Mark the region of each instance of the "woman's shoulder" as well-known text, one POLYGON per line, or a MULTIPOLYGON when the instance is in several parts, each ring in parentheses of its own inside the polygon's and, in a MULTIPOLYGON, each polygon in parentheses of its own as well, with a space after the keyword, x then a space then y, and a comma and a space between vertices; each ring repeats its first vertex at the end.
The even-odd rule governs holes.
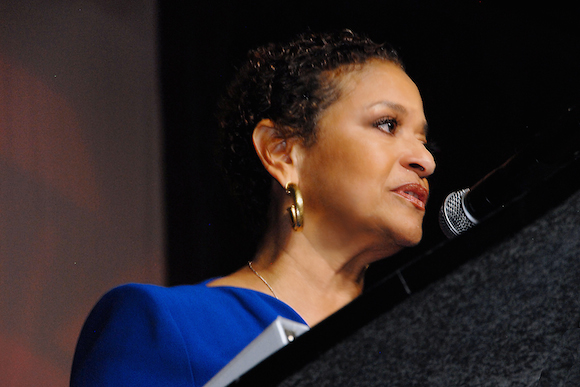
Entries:
POLYGON ((160 313, 163 310, 170 311, 171 309, 204 304, 208 302, 208 298, 212 298, 218 296, 211 289, 204 285, 209 281, 205 281, 198 284, 191 285, 169 286, 156 285, 152 284, 130 283, 120 285, 111 289, 104 294, 95 306, 95 311, 102 309, 113 309, 118 311, 122 311, 126 314, 130 315, 137 312, 141 313, 145 310, 155 310, 160 313))
POLYGON ((266 294, 254 290, 232 286, 206 286, 216 279, 210 279, 193 285, 183 285, 168 287, 156 285, 131 283, 119 286, 106 293, 94 308, 93 314, 102 315, 114 314, 122 318, 123 315, 129 318, 146 315, 149 319, 153 317, 170 316, 173 322, 187 324, 213 324, 218 320, 222 321, 231 320, 231 316, 236 316, 243 321, 245 315, 248 320, 263 320, 268 323, 279 315, 301 322, 303 321, 293 309, 286 304, 266 294))
POLYGON ((191 297, 206 291, 207 287, 205 285, 207 281, 193 285, 183 285, 171 287, 153 284, 131 283, 120 285, 108 291, 102 298, 103 300, 112 299, 138 299, 154 301, 159 300, 167 301, 174 298, 191 297))
POLYGON ((174 379, 179 374, 185 385, 191 385, 191 375, 200 380, 207 380, 256 337, 279 315, 301 322, 300 317, 287 306, 273 297, 248 289, 232 287, 218 287, 206 286, 210 280, 198 284, 169 287, 133 283, 119 286, 106 293, 96 305, 85 323, 78 342, 73 368, 73 385, 94 386, 101 384, 87 380, 143 380, 160 378, 164 371, 174 379))
POLYGON ((173 315, 178 308, 171 306, 175 291, 163 286, 139 284, 126 284, 114 288, 106 293, 96 304, 85 322, 78 341, 73 362, 73 368, 71 376, 71 386, 126 385, 147 385, 153 380, 172 380, 173 385, 192 385, 191 373, 188 351, 183 339, 181 327, 177 325, 173 315), (165 359, 161 364, 159 359, 165 359))
POLYGON ((185 284, 170 286, 159 285, 155 284, 133 283, 128 283, 117 286, 106 292, 102 299, 113 298, 142 298, 155 300, 160 299, 165 301, 172 299, 190 298, 201 295, 208 296, 221 296, 234 293, 244 295, 252 295, 255 293, 261 293, 250 289, 239 286, 221 286, 207 285, 221 279, 219 277, 205 280, 195 284, 185 284))
POLYGON ((246 304, 245 300, 250 300, 255 303, 268 302, 270 297, 254 290, 230 286, 206 286, 216 279, 212 278, 199 283, 174 286, 165 286, 149 284, 131 283, 120 285, 110 290, 102 297, 97 306, 101 305, 127 310, 136 309, 143 310, 143 306, 148 309, 155 308, 170 309, 177 308, 181 310, 190 308, 203 309, 208 307, 214 309, 221 306, 233 307, 240 304, 246 304))

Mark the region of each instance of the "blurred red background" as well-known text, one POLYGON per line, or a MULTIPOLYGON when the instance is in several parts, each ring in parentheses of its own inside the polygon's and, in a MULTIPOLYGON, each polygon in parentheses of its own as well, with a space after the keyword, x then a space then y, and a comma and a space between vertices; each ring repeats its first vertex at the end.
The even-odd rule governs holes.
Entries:
POLYGON ((157 74, 155 1, 149 0, 117 3, 104 1, 44 2, 38 0, 4 1, 0 8, 0 201, 0 386, 67 386, 75 343, 83 322, 93 305, 104 292, 116 285, 128 282, 164 283, 165 268, 163 255, 160 118, 157 74))

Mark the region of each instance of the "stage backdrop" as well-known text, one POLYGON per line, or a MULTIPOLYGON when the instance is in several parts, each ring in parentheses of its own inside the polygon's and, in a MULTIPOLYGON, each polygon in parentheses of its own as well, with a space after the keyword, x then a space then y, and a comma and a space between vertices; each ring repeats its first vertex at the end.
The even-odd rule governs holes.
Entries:
POLYGON ((0 386, 67 386, 74 348, 81 326, 92 306, 107 289, 128 281, 162 283, 164 278, 161 184, 160 120, 156 66, 156 6, 154 0, 98 1, 67 1, 9 0, 0 4, 0 376, 0 386))

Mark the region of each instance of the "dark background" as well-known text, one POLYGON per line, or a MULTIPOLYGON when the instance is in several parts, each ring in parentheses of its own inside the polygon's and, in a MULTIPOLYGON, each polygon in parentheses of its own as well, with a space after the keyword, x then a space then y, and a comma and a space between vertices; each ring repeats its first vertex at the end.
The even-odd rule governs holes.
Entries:
POLYGON ((459 5, 431 1, 381 2, 334 1, 330 2, 248 2, 217 0, 203 4, 160 2, 160 55, 164 124, 168 262, 169 284, 190 283, 212 276, 223 275, 238 268, 251 256, 253 247, 248 241, 248 230, 224 182, 214 154, 217 138, 214 115, 217 102, 248 49, 273 41, 285 40, 305 30, 320 31, 348 28, 368 35, 378 42, 386 41, 394 45, 403 57, 408 73, 417 83, 423 95, 432 140, 437 146, 437 171, 430 180, 432 194, 425 221, 425 238, 419 246, 375 265, 370 279, 380 278, 403 264, 410 256, 417 255, 444 239, 437 223, 437 214, 440 204, 449 192, 471 185, 528 143, 536 133, 549 133, 560 114, 569 106, 580 100, 578 25, 574 11, 551 2, 549 10, 537 3, 520 8, 506 8, 492 5, 484 1, 464 1, 459 5))

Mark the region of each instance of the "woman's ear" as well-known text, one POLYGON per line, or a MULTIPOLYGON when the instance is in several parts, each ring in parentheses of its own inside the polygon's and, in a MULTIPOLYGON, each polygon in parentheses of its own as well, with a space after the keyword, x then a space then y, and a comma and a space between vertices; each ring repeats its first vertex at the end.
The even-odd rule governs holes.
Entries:
POLYGON ((297 182, 295 152, 292 152, 292 148, 297 142, 285 139, 280 134, 273 121, 269 119, 262 119, 256 126, 253 132, 253 143, 258 156, 266 169, 280 184, 283 188, 288 181, 297 182))

